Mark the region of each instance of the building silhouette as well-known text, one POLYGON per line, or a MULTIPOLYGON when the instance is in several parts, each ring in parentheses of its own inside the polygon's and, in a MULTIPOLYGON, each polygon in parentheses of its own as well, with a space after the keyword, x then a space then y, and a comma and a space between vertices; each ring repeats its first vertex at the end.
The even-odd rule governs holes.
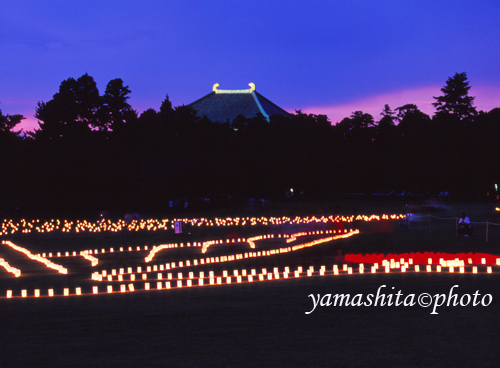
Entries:
POLYGON ((232 90, 218 89, 219 84, 213 84, 212 92, 205 96, 188 105, 198 112, 196 113, 200 118, 206 116, 210 121, 223 123, 228 122, 232 123, 237 116, 242 115, 246 118, 253 118, 260 113, 269 122, 270 116, 277 114, 290 117, 289 113, 272 102, 260 94, 256 91, 255 84, 249 83, 250 89, 238 89, 232 90))

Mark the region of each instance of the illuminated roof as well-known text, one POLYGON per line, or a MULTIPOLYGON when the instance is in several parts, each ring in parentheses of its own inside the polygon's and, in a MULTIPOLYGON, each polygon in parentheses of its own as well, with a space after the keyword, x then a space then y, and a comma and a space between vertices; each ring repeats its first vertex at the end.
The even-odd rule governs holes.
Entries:
POLYGON ((253 83, 249 83, 250 88, 246 89, 226 90, 218 89, 219 84, 214 85, 211 93, 188 105, 197 111, 197 115, 201 117, 206 116, 210 120, 214 122, 231 122, 240 114, 248 118, 253 118, 260 112, 269 122, 269 117, 276 114, 283 115, 289 117, 290 114, 267 99, 257 92, 253 83))

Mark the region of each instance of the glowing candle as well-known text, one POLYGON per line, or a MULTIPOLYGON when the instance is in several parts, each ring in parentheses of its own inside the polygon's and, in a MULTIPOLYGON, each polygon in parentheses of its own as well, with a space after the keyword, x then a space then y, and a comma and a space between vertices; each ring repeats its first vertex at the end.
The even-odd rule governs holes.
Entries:
POLYGON ((465 272, 465 268, 466 267, 462 266, 460 268, 460 273, 464 273, 465 272))
POLYGON ((474 274, 477 274, 477 266, 473 266, 472 271, 474 274))
POLYGON ((69 294, 69 288, 64 288, 63 293, 64 296, 68 296, 69 294))
POLYGON ((81 288, 79 287, 78 286, 75 290, 76 295, 81 295, 81 288))
POLYGON ((157 290, 161 290, 162 288, 162 282, 157 282, 157 290))
POLYGON ((150 290, 150 283, 145 283, 144 288, 146 290, 150 290))
POLYGON ((53 289, 49 289, 48 291, 48 295, 49 297, 53 297, 54 295, 54 290, 53 289))
POLYGON ((128 288, 130 292, 134 292, 135 291, 134 286, 133 284, 128 284, 128 288))
POLYGON ((493 267, 489 266, 487 268, 487 273, 492 273, 492 268, 493 267))
POLYGON ((6 297, 8 298, 12 298, 12 290, 7 290, 6 297))
POLYGON ((34 296, 36 297, 40 297, 40 290, 39 289, 35 289, 34 292, 34 296))
POLYGON ((420 269, 419 265, 415 265, 414 270, 415 268, 415 272, 419 272, 420 270, 420 269))
POLYGON ((93 294, 98 294, 98 286, 93 286, 92 290, 93 294))

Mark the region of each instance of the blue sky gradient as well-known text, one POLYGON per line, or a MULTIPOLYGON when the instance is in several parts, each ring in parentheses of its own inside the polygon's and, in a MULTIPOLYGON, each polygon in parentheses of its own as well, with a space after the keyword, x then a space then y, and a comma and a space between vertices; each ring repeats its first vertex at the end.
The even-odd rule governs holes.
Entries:
POLYGON ((431 104, 448 78, 458 72, 466 72, 472 86, 470 93, 476 97, 475 105, 484 111, 500 106, 500 28, 498 20, 500 5, 499 1, 372 1, 364 0, 342 1, 186 1, 43 1, 20 0, 3 4, 0 14, 0 108, 4 114, 21 113, 27 117, 24 127, 29 130, 37 125, 33 116, 37 102, 50 100, 62 81, 70 77, 78 78, 86 72, 94 78, 102 94, 109 79, 122 78, 132 91, 129 103, 140 113, 148 108, 158 108, 167 93, 174 105, 188 104, 209 93, 214 83, 220 83, 220 88, 247 88, 249 82, 255 83, 259 92, 286 110, 302 109, 307 112, 328 115, 334 123, 355 110, 371 113, 377 118, 385 103, 394 108, 406 103, 415 103, 430 115, 434 112, 431 104))

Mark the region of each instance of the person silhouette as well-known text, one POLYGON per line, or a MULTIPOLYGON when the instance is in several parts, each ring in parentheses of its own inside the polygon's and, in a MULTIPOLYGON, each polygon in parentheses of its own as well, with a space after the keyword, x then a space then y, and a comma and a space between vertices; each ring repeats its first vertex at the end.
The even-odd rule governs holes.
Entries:
POLYGON ((457 231, 459 235, 467 237, 472 234, 472 229, 470 219, 466 216, 464 212, 462 212, 459 221, 459 227, 457 231))

